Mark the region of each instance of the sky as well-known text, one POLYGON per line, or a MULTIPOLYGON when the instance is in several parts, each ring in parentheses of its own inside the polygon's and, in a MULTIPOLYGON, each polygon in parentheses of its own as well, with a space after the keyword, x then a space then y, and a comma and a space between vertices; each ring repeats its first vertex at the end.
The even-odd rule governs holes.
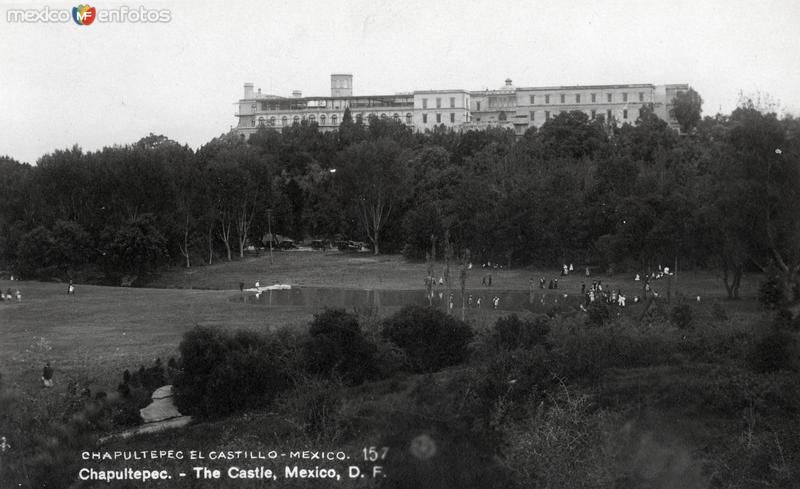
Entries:
POLYGON ((511 77, 515 86, 541 86, 650 83, 687 83, 702 95, 704 116, 733 111, 741 92, 779 102, 782 113, 800 116, 800 2, 793 0, 727 1, 576 0, 518 1, 392 0, 186 1, 182 2, 146 1, 91 3, 98 10, 127 8, 169 11, 169 22, 161 23, 36 23, 9 23, 8 9, 70 9, 78 2, 0 2, 0 154, 33 164, 41 155, 77 144, 86 151, 132 143, 153 132, 197 148, 235 125, 236 101, 243 96, 243 83, 251 82, 264 93, 289 96, 293 90, 302 90, 304 96, 329 95, 331 72, 353 73, 354 94, 388 94, 429 89, 495 89, 511 77))

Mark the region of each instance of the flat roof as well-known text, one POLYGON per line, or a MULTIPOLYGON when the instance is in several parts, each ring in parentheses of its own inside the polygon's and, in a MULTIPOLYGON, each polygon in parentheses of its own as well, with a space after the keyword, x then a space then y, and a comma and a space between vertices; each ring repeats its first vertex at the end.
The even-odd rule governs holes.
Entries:
POLYGON ((412 93, 415 94, 426 94, 447 93, 470 93, 469 91, 462 89, 447 89, 445 90, 417 90, 412 93))
POLYGON ((517 88, 518 91, 522 90, 526 91, 531 90, 572 90, 595 89, 605 89, 628 88, 655 88, 655 85, 651 84, 615 84, 613 85, 588 85, 566 86, 538 87, 521 87, 517 88))
POLYGON ((242 101, 248 101, 252 100, 257 101, 303 101, 326 100, 342 100, 365 99, 388 99, 411 98, 413 94, 406 94, 382 95, 365 95, 343 96, 333 97, 328 95, 324 96, 287 97, 275 96, 275 98, 261 98, 239 99, 242 101))

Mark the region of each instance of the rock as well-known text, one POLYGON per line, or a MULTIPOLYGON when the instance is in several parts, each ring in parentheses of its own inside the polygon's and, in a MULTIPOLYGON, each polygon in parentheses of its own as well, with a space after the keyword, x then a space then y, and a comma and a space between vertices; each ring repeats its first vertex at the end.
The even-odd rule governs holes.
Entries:
POLYGON ((154 400, 151 404, 140 410, 140 415, 145 423, 154 423, 182 416, 175 406, 173 400, 172 385, 167 385, 159 388, 155 391, 151 397, 154 400))

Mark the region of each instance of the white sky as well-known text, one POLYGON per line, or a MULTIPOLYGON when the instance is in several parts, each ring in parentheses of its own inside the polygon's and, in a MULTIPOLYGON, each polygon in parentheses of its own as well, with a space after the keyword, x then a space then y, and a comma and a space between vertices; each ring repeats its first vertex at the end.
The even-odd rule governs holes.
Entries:
POLYGON ((172 10, 171 24, 14 24, 6 22, 6 8, 71 8, 79 4, 56 1, 23 4, 0 1, 0 154, 33 163, 44 153, 78 144, 86 150, 133 142, 150 133, 162 134, 196 148, 236 124, 234 103, 243 95, 243 82, 250 81, 264 92, 287 96, 296 88, 306 95, 329 95, 331 72, 352 72, 356 94, 382 94, 421 89, 463 88, 470 90, 499 87, 508 76, 516 86, 580 85, 626 83, 689 83, 705 99, 704 114, 728 113, 735 107, 739 91, 768 93, 787 112, 800 116, 800 6, 797 0, 722 1, 652 0, 582 1, 554 0, 456 1, 304 0, 245 2, 226 1, 91 3, 96 8, 139 7, 172 10))

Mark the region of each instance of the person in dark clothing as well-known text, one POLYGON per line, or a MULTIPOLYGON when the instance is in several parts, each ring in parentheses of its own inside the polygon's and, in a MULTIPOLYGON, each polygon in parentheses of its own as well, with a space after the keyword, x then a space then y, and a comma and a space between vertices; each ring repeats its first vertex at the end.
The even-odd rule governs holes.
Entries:
POLYGON ((581 286, 581 293, 582 295, 586 293, 585 292, 586 287, 585 283, 582 283, 581 286))
POLYGON ((53 387, 53 369, 48 361, 43 369, 42 376, 43 387, 48 388, 53 387))

